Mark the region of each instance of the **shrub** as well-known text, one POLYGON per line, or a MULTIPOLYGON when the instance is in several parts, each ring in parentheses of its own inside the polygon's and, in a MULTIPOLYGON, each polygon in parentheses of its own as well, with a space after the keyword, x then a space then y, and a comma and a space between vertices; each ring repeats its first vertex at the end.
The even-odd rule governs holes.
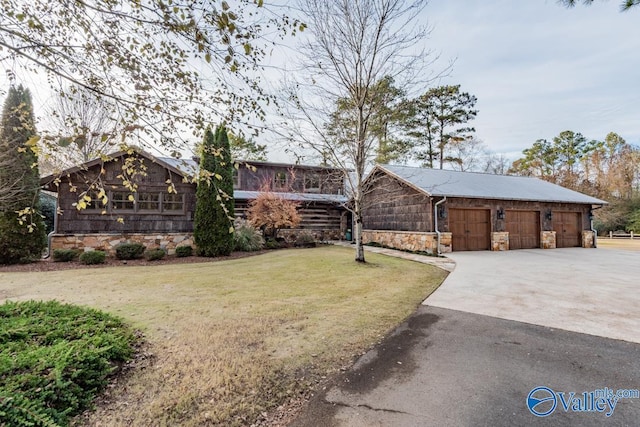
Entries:
POLYGON ((64 426, 69 424, 69 418, 89 407, 97 393, 105 387, 116 366, 130 359, 133 354, 134 334, 120 319, 99 311, 53 301, 45 302, 28 301, 19 303, 10 302, 0 305, 0 358, 3 362, 0 367, 0 426, 64 426))
POLYGON ((116 258, 120 260, 128 260, 137 259, 142 257, 146 249, 144 245, 140 243, 124 243, 116 246, 116 258))
POLYGON ((267 239, 265 243, 265 247, 268 249, 277 249, 281 248, 281 243, 274 239, 269 238, 271 239, 267 239))
POLYGON ((307 232, 301 232, 297 237, 295 242, 295 246, 300 247, 315 247, 316 245, 316 241, 313 235, 307 232))
POLYGON ((275 239, 278 237, 278 230, 285 228, 294 228, 301 222, 302 218, 297 210, 299 203, 295 201, 285 199, 276 193, 268 191, 263 191, 253 200, 249 203, 249 207, 247 213, 249 221, 252 225, 261 229, 265 237, 275 239))
POLYGON ((156 249, 151 249, 145 252, 145 258, 149 261, 151 261, 160 260, 164 258, 166 254, 166 250, 159 248, 154 248, 156 249))
POLYGON ((187 257, 192 256, 193 252, 193 250, 192 246, 188 245, 182 245, 184 246, 179 246, 175 248, 176 256, 179 257, 187 257))
POLYGON ((106 254, 104 251, 94 250, 95 251, 90 251, 80 254, 79 259, 82 264, 89 265, 101 264, 105 262, 106 258, 106 254))
POLYGON ((72 249, 55 249, 53 252, 53 260, 56 262, 68 262, 72 261, 78 257, 79 251, 72 249))
POLYGON ((235 224, 234 241, 235 239, 235 250, 248 252, 260 250, 264 247, 265 243, 260 231, 254 227, 248 222, 244 220, 237 220, 235 224))

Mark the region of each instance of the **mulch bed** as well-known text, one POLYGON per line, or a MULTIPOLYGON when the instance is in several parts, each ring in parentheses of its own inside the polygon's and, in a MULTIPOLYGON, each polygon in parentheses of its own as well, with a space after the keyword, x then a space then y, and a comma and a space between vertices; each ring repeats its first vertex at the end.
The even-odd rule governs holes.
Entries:
POLYGON ((125 261, 110 257, 106 259, 104 264, 92 265, 86 265, 82 264, 77 261, 67 262, 54 262, 51 258, 41 260, 28 264, 6 265, 0 265, 0 273, 7 272, 32 272, 53 271, 75 269, 85 269, 100 268, 120 266, 154 266, 170 264, 202 263, 223 261, 248 257, 262 254, 268 252, 267 250, 252 252, 234 252, 228 256, 212 258, 193 256, 180 258, 175 256, 168 256, 160 260, 148 261, 146 259, 128 260, 125 261))

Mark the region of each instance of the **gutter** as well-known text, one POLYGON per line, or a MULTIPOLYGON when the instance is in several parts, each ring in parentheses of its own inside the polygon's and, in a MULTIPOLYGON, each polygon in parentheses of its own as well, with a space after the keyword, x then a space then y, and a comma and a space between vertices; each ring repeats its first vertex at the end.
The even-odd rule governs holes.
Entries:
MULTIPOLYGON (((594 248, 597 248, 597 232, 594 227, 594 222, 592 218, 590 221, 590 229, 593 233, 594 238, 593 245, 594 243, 594 248)), ((593 218, 593 211, 600 209, 604 207, 604 205, 601 205, 595 208, 592 207, 591 210, 591 215, 593 218)))
POLYGON ((52 252, 51 247, 53 234, 54 236, 57 232, 58 218, 58 197, 55 198, 54 222, 53 230, 47 235, 47 252, 43 259, 47 259, 51 256, 52 252))
POLYGON ((435 203, 434 208, 434 229, 436 233, 437 237, 437 255, 441 255, 440 246, 441 238, 441 234, 438 229, 438 206, 442 203, 446 201, 447 197, 445 196, 441 200, 435 203))

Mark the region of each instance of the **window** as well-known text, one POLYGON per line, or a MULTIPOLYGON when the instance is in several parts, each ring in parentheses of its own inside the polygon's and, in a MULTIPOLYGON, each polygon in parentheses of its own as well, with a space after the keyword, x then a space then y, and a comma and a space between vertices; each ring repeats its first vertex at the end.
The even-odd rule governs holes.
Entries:
POLYGON ((183 194, 167 193, 163 193, 163 212, 172 212, 174 213, 183 212, 184 208, 184 199, 183 194))
POLYGON ((239 189, 240 187, 240 183, 239 185, 240 180, 239 179, 240 171, 234 167, 233 170, 233 177, 232 175, 233 183, 233 188, 235 189, 239 189))
POLYGON ((87 206, 85 210, 93 212, 97 211, 100 212, 107 210, 107 206, 103 204, 102 199, 98 196, 99 192, 95 190, 91 190, 86 193, 92 199, 87 202, 87 206))
POLYGON ((305 182, 304 184, 306 193, 307 192, 320 192, 320 175, 316 173, 311 173, 307 172, 309 173, 305 173, 305 182))
POLYGON ((283 171, 277 171, 274 176, 274 188, 282 188, 286 187, 287 183, 287 173, 283 171))
POLYGON ((137 210, 142 211, 153 211, 160 212, 160 193, 138 193, 137 195, 138 203, 137 210))
POLYGON ((135 198, 132 193, 124 192, 113 192, 111 200, 111 206, 113 210, 118 211, 134 211, 135 207, 135 198))

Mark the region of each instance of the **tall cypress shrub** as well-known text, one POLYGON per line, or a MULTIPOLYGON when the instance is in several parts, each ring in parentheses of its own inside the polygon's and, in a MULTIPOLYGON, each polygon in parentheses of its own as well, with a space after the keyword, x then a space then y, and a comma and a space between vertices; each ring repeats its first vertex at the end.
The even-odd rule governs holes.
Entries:
POLYGON ((36 130, 30 91, 21 85, 9 89, 2 113, 0 136, 0 155, 3 166, 0 170, 0 191, 3 197, 0 206, 0 264, 13 264, 39 258, 46 244, 45 226, 40 215, 39 198, 39 171, 37 165, 37 155, 32 149, 35 143, 36 130))
POLYGON ((194 238, 198 255, 210 257, 229 255, 233 249, 234 244, 233 235, 234 202, 233 195, 233 162, 231 157, 229 140, 225 126, 220 126, 216 130, 214 135, 210 128, 206 129, 202 146, 200 166, 200 177, 196 193, 197 200, 194 221, 194 238))

